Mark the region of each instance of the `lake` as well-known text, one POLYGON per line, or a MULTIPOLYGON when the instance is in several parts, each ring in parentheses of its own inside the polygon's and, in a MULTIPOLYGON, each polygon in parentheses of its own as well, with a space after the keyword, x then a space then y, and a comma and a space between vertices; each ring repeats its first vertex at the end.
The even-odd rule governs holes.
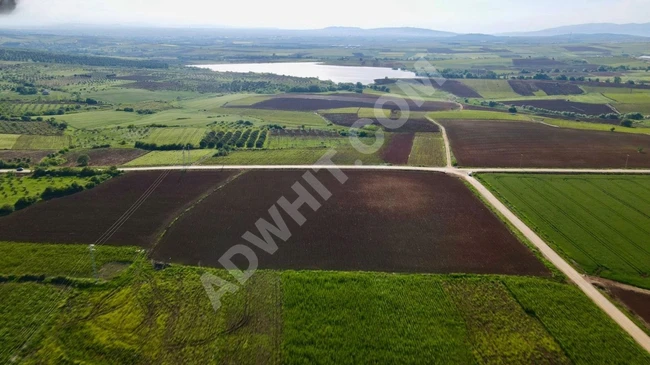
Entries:
POLYGON ((210 69, 214 71, 223 72, 236 72, 245 73, 249 72, 260 73, 269 73, 279 75, 308 78, 310 77, 322 80, 330 80, 337 83, 353 83, 360 82, 364 84, 368 84, 373 83, 375 79, 392 78, 415 78, 416 74, 410 71, 394 70, 390 68, 380 67, 367 67, 327 65, 315 62, 295 62, 293 63, 260 63, 238 64, 191 65, 190 66, 210 69))

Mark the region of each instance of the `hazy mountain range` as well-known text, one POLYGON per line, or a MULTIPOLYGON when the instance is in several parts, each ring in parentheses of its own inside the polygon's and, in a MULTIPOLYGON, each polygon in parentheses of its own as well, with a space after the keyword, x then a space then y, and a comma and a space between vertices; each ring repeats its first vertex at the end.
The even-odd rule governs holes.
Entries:
POLYGON ((356 38, 443 38, 450 41, 506 41, 521 38, 534 38, 540 41, 546 40, 551 42, 560 40, 591 41, 601 40, 608 41, 631 40, 645 41, 644 37, 650 37, 650 23, 640 24, 627 24, 595 23, 589 24, 565 26, 530 32, 515 32, 492 35, 484 34, 466 34, 412 27, 389 27, 369 29, 354 27, 329 27, 321 29, 298 30, 271 28, 242 28, 204 27, 173 27, 168 28, 142 27, 129 25, 125 26, 100 26, 75 24, 41 27, 27 27, 20 29, 6 29, 2 32, 38 32, 63 35, 78 35, 149 36, 165 37, 169 36, 208 37, 218 36, 235 37, 256 37, 265 36, 288 37, 356 38))

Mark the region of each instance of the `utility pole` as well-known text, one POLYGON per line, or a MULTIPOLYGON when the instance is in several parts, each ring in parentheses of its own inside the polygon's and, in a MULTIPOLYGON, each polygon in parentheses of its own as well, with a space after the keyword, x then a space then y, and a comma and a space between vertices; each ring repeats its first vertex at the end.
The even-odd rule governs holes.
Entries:
POLYGON ((95 245, 90 243, 89 248, 93 272, 93 276, 97 281, 98 279, 95 258, 95 245))
POLYGON ((523 164, 523 159, 524 155, 522 153, 521 155, 520 164, 520 168, 522 168, 523 164))
POLYGON ((628 153, 626 160, 625 170, 626 169, 628 169, 629 158, 630 156, 628 153))

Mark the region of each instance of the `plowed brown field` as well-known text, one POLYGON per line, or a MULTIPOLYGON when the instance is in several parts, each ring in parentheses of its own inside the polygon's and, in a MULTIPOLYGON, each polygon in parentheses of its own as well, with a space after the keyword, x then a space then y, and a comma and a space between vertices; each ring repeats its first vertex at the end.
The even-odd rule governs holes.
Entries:
MULTIPOLYGON (((243 244, 253 249, 259 260, 259 268, 276 269, 362 270, 367 271, 451 273, 457 272, 538 275, 549 275, 547 269, 459 179, 440 173, 345 171, 349 180, 342 185, 323 169, 315 175, 333 195, 326 203, 302 178, 304 171, 250 171, 211 195, 177 220, 151 253, 156 259, 184 264, 220 267, 219 258, 234 245, 243 244), (300 210, 307 221, 300 227, 282 209, 278 207, 291 235, 285 242, 275 237, 279 249, 271 255, 244 240, 241 236, 248 231, 260 236, 255 224, 261 217, 273 223, 268 210, 284 195, 291 202, 298 196, 291 188, 298 180, 322 205, 318 211, 304 205, 300 210)), ((245 269, 248 262, 242 255, 235 255, 232 262, 245 269)))
POLYGON ((633 168, 650 168, 650 153, 637 151, 639 147, 650 150, 650 136, 646 135, 555 128, 541 124, 522 122, 479 121, 463 120, 440 120, 446 129, 454 155, 461 166, 472 167, 534 167, 545 168, 624 168, 629 155, 628 167, 633 168))
MULTIPOLYGON (((164 175, 161 171, 129 173, 100 185, 96 188, 63 198, 42 202, 8 216, 0 218, 0 240, 5 241, 49 243, 94 243, 117 222, 164 175)), ((116 245, 139 245, 147 248, 170 222, 202 195, 210 191, 235 173, 214 171, 190 172, 173 171, 164 177, 152 192, 132 214, 115 232, 106 243, 116 245)))

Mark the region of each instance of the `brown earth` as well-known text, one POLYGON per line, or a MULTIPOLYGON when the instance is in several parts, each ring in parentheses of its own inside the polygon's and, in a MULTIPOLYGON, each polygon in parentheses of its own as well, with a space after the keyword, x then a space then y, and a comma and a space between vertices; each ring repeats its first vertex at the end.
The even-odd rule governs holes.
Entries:
POLYGON ((584 91, 576 84, 565 82, 544 81, 528 80, 508 80, 510 87, 518 94, 524 96, 535 96, 534 92, 541 90, 545 92, 548 95, 577 95, 584 94, 584 91))
POLYGON ((524 96, 535 96, 534 92, 539 90, 533 83, 526 82, 525 80, 508 80, 508 82, 513 91, 518 94, 524 96))
POLYGON ((0 160, 7 162, 16 159, 23 159, 30 158, 32 163, 37 163, 49 154, 56 151, 44 150, 0 150, 0 160))
POLYGON ((641 293, 636 291, 622 289, 622 288, 613 287, 609 289, 613 295, 626 305, 629 309, 640 317, 650 326, 650 294, 641 293))
MULTIPOLYGON (((426 119, 411 118, 402 126, 396 129, 384 128, 386 131, 398 133, 404 133, 427 132, 434 133, 440 131, 438 126, 426 119)), ((350 113, 336 113, 332 114, 322 114, 326 119, 337 125, 348 127, 350 127, 361 118, 356 115, 358 114, 350 113)), ((382 126, 376 118, 362 118, 372 120, 372 125, 382 126)))
POLYGON ((100 166, 104 167, 109 166, 120 166, 141 156, 149 152, 144 150, 125 148, 103 148, 99 149, 92 149, 76 151, 72 151, 63 157, 68 161, 64 166, 71 167, 78 166, 77 159, 82 155, 88 155, 90 158, 89 166, 100 166))
MULTIPOLYGON (((355 107, 373 108, 380 97, 376 95, 364 94, 328 94, 324 95, 312 94, 285 94, 280 96, 265 100, 247 107, 250 108, 266 109, 275 110, 302 111, 311 111, 355 107)), ((445 102, 427 101, 420 105, 409 99, 388 98, 396 102, 388 102, 382 105, 382 109, 399 109, 397 102, 405 99, 411 111, 440 111, 458 109, 457 104, 450 102, 445 102)))
POLYGON ((398 133, 392 135, 387 145, 381 150, 381 158, 388 163, 395 165, 404 165, 408 164, 408 159, 412 148, 415 135, 412 133, 398 133))
POLYGON ((614 113, 616 112, 609 106, 605 104, 597 104, 574 102, 563 100, 520 100, 516 101, 504 101, 501 103, 508 105, 513 105, 521 107, 524 106, 531 106, 539 108, 562 112, 572 112, 589 115, 596 115, 614 113))
MULTIPOLYGON (((164 173, 163 171, 148 171, 146 172, 131 172, 102 184, 93 189, 84 191, 67 197, 38 203, 30 207, 7 216, 0 218, 0 240, 4 241, 50 243, 94 243, 127 212, 164 173)), ((172 171, 168 173, 151 194, 122 226, 105 243, 115 245, 137 245, 147 248, 168 224, 193 202, 216 187, 236 172, 207 171, 193 172, 172 171)))
POLYGON ((507 167, 570 168, 624 168, 629 154, 629 168, 650 168, 650 153, 638 153, 637 149, 642 146, 646 151, 650 151, 650 136, 633 134, 578 130, 552 127, 541 124, 524 122, 453 120, 441 120, 440 122, 446 129, 454 155, 461 166, 474 167, 507 167))
MULTIPOLYGON (((302 178, 304 171, 255 171, 248 172, 210 196, 175 222, 152 252, 154 259, 183 264, 220 267, 219 258, 234 245, 243 244, 253 249, 259 260, 259 269, 301 269, 406 272, 548 275, 548 270, 459 179, 440 173, 344 171, 349 180, 341 185, 326 169, 314 174, 333 196, 326 203, 302 178), (291 202, 298 196, 291 188, 298 180, 323 205, 315 212, 306 205, 299 210, 306 220, 301 227, 278 207, 291 235, 286 242, 276 238, 278 249, 274 254, 269 254, 244 240, 241 236, 248 231, 261 236, 254 224, 261 218, 273 222, 268 210, 284 195, 291 202)), ((248 260, 238 254, 232 260, 240 268, 245 268, 248 260)))

